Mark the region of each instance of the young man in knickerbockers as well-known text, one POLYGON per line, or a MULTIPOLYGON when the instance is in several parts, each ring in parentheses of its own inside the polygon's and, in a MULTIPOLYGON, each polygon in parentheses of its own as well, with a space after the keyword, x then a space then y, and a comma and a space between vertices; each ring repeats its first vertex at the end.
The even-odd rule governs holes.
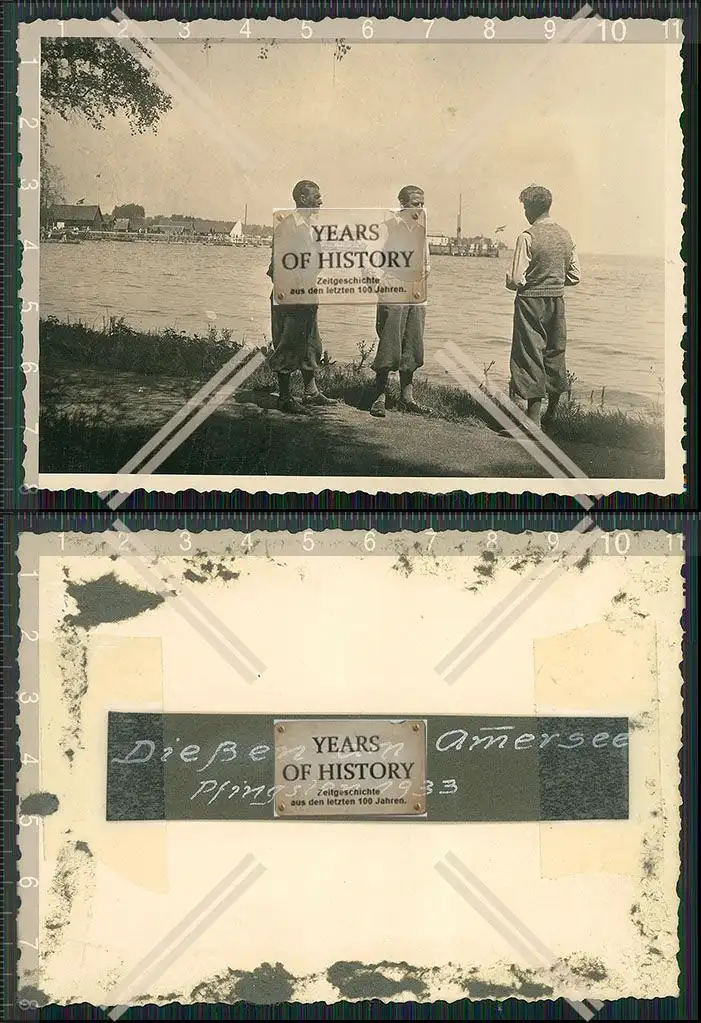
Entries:
MULTIPOLYGON (((372 365, 376 375, 376 396, 370 409, 371 416, 380 417, 386 416, 386 397, 390 372, 399 371, 401 398, 399 406, 401 410, 419 414, 429 414, 431 410, 416 403, 413 393, 413 376, 424 363, 424 335, 426 312, 426 302, 419 305, 385 305, 379 302, 376 317, 376 329, 379 341, 376 355, 372 365)), ((399 191, 398 199, 402 210, 424 208, 424 192, 419 186, 407 185, 399 191)), ((429 249, 425 242, 425 271, 429 272, 429 249)))
POLYGON ((566 363, 566 329, 564 288, 580 283, 580 269, 575 245, 569 233, 549 217, 553 195, 546 187, 531 184, 521 192, 519 198, 530 226, 517 237, 510 273, 506 274, 506 287, 515 292, 512 347, 510 362, 512 394, 527 401, 527 416, 537 426, 547 427, 552 423, 561 395, 568 390, 566 363), (547 408, 541 416, 542 404, 547 397, 547 408))
MULTIPOLYGON (((318 308, 317 304, 275 305, 271 293, 271 322, 273 353, 269 365, 278 374, 279 386, 278 409, 289 414, 310 415, 312 407, 337 405, 337 401, 322 394, 318 389, 316 377, 323 354, 323 348, 318 326, 318 308), (291 395, 291 374, 300 370, 305 385, 302 403, 291 395)), ((311 180, 302 180, 295 185, 292 195, 296 210, 286 220, 286 231, 289 237, 286 243, 295 251, 312 251, 313 245, 309 222, 310 212, 321 207, 322 199, 319 186, 311 180)), ((267 276, 273 277, 273 263, 271 259, 267 276)))

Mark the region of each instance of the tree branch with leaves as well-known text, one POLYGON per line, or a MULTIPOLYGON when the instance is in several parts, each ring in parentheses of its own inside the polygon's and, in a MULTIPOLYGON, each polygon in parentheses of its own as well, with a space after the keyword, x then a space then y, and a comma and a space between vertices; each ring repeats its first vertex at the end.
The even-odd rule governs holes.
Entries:
MULTIPOLYGON (((65 182, 59 170, 51 163, 47 116, 52 113, 67 121, 76 116, 84 118, 94 129, 102 130, 107 117, 125 113, 133 135, 150 130, 156 131, 160 119, 172 106, 172 98, 159 86, 153 73, 133 54, 117 41, 88 38, 43 38, 41 52, 41 117, 40 202, 43 213, 51 206, 65 201, 65 182)), ((147 55, 146 46, 132 39, 133 44, 147 55)))
MULTIPOLYGON (((133 135, 149 130, 156 131, 159 120, 172 106, 172 99, 158 84, 153 73, 118 41, 87 38, 56 39, 44 38, 42 42, 41 65, 41 83, 42 103, 46 108, 66 120, 77 114, 83 117, 96 129, 103 130, 105 118, 122 112, 127 116, 133 135)), ((131 41, 146 54, 148 49, 136 41, 131 41)))

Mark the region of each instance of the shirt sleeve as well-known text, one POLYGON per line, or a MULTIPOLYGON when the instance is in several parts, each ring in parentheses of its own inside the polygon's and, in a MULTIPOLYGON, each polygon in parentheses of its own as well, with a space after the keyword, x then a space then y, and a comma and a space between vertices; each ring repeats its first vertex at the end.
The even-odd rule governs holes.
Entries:
POLYGON ((568 286, 573 286, 579 284, 581 280, 581 271, 576 246, 573 247, 570 263, 566 275, 565 284, 568 286))
POLYGON ((515 292, 526 283, 526 274, 530 265, 531 257, 531 242, 530 235, 526 230, 518 236, 515 246, 511 270, 506 275, 506 288, 515 292))

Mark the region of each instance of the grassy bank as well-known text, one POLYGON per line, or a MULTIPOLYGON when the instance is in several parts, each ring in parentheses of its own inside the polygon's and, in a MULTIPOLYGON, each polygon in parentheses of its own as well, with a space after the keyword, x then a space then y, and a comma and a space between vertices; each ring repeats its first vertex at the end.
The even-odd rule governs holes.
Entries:
MULTIPOLYGON (((111 317, 99 330, 80 324, 47 319, 40 322, 41 420, 41 471, 116 471, 157 428, 159 419, 153 408, 160 389, 164 402, 161 424, 174 412, 173 401, 184 402, 243 346, 228 331, 211 328, 206 336, 194 336, 172 330, 152 332, 136 331, 122 321, 111 317), (132 400, 140 391, 149 396, 148 407, 140 411, 138 401, 132 400)), ((588 445, 604 450, 629 451, 635 463, 645 454, 658 463, 663 451, 663 421, 660 408, 630 412, 613 409, 587 395, 579 401, 575 387, 561 402, 551 436, 576 459, 569 446, 588 445)), ((324 392, 357 409, 368 409, 373 397, 372 346, 363 342, 353 363, 334 363, 326 355, 319 382, 324 392)), ((434 420, 495 426, 478 401, 462 388, 419 377, 415 387, 416 399, 432 408, 434 420)), ((212 438, 221 438, 221 422, 216 432, 205 424, 186 443, 188 469, 182 468, 184 452, 163 471, 223 472, 211 448, 212 438)), ((247 395, 270 396, 277 388, 277 379, 265 363, 244 384, 247 395)), ((251 466, 255 464, 255 453, 250 451, 251 466)), ((389 403, 398 396, 395 388, 389 403)))

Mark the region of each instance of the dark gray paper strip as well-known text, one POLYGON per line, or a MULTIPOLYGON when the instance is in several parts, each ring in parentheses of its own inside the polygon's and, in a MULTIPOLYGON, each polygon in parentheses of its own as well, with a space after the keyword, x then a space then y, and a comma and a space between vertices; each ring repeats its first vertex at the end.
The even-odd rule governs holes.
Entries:
MULTIPOLYGON (((414 821, 500 821, 626 819, 628 815, 628 719, 603 717, 492 717, 426 716, 426 814, 414 821)), ((334 718, 368 726, 380 719, 403 720, 395 713, 362 718, 345 715, 234 715, 125 713, 109 712, 106 820, 261 820, 286 819, 275 815, 275 720, 312 720, 334 718)), ((318 816, 304 819, 368 820, 358 809, 348 815, 318 816)))

